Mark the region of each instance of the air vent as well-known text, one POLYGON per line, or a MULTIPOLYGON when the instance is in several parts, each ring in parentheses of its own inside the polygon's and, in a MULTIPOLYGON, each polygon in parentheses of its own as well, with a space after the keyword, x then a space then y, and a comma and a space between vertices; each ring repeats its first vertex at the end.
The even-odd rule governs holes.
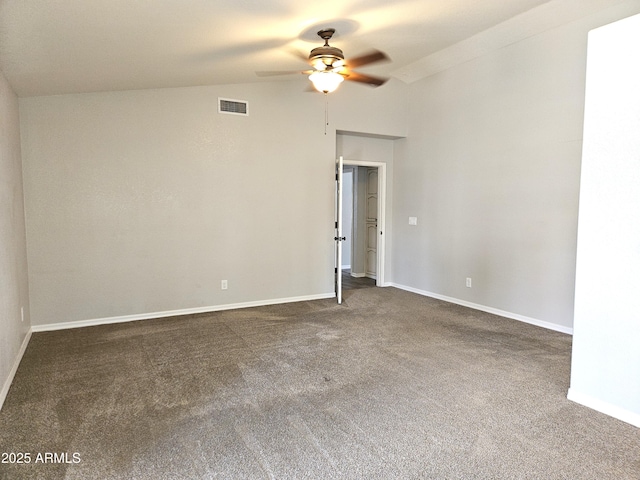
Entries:
POLYGON ((223 113, 239 115, 248 116, 249 112, 248 102, 246 101, 222 98, 218 98, 219 108, 219 113, 223 113))

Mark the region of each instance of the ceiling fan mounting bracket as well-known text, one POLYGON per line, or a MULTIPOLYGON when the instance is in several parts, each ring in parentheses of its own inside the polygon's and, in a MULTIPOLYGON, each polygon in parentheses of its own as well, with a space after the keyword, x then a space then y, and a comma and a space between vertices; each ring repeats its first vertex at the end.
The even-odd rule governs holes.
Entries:
POLYGON ((320 36, 325 42, 325 46, 328 46, 328 42, 332 37, 335 33, 336 30, 333 28, 326 28, 328 29, 323 29, 317 32, 318 36, 320 36))

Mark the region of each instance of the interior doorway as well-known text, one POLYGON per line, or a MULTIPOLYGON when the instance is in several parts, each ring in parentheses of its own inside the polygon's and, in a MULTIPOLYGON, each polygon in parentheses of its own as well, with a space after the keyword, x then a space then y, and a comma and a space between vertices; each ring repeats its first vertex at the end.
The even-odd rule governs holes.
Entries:
POLYGON ((358 272, 356 265, 352 265, 352 259, 359 255, 357 242, 354 242, 354 230, 357 230, 357 225, 359 220, 356 201, 358 194, 358 169, 368 167, 359 167, 351 165, 345 165, 343 169, 343 177, 342 181, 343 189, 342 212, 342 234, 346 240, 341 244, 342 252, 342 263, 341 267, 342 285, 342 289, 346 290, 375 287, 376 283, 374 278, 369 278, 366 274, 366 267, 364 272, 358 272))
POLYGON ((364 288, 384 285, 384 265, 385 251, 384 247, 386 186, 386 163, 380 162, 355 161, 345 159, 343 169, 343 233, 345 240, 342 244, 342 284, 344 289, 364 288))

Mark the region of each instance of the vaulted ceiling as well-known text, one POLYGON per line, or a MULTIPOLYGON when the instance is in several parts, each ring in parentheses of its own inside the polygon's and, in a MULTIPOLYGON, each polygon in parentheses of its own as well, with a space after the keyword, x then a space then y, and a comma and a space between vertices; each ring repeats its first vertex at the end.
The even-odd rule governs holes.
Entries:
MULTIPOLYGON (((255 71, 286 70, 304 70, 307 66, 296 52, 305 53, 322 42, 315 34, 320 28, 333 27, 338 30, 331 44, 341 48, 349 59, 373 48, 386 52, 393 61, 364 67, 361 72, 376 75, 391 76, 406 82, 412 82, 448 65, 482 53, 483 49, 497 48, 554 26, 559 21, 569 20, 620 1, 611 0, 327 0, 312 2, 287 0, 0 0, 0 68, 18 95, 24 96, 265 81, 255 71)), ((291 77, 268 77, 272 80, 291 77)))

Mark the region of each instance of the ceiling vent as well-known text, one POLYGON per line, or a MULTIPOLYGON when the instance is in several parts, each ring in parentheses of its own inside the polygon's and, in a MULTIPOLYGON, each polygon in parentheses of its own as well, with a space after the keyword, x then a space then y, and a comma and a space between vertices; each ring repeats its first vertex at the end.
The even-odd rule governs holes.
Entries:
POLYGON ((230 99, 222 98, 218 98, 218 112, 223 113, 247 116, 249 115, 248 101, 230 99))

